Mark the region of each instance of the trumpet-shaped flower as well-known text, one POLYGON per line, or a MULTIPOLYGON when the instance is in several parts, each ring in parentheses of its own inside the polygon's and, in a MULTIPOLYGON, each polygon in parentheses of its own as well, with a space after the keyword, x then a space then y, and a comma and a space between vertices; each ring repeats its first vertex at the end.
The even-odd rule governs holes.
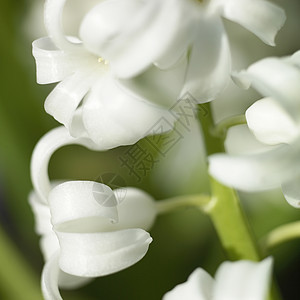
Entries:
POLYGON ((147 230, 152 226, 156 216, 156 210, 155 203, 151 197, 144 192, 135 188, 127 188, 123 201, 116 199, 118 203, 118 221, 115 214, 115 207, 105 207, 99 204, 99 195, 103 198, 120 197, 118 190, 113 191, 108 187, 100 183, 85 181, 74 181, 60 184, 53 188, 49 196, 49 205, 41 203, 36 194, 32 193, 30 199, 36 218, 36 232, 42 235, 41 245, 46 261, 42 276, 42 286, 44 298, 48 300, 57 300, 62 299, 59 293, 58 287, 67 288, 75 288, 87 283, 93 278, 114 273, 124 269, 136 263, 145 255, 152 240, 147 230), (97 198, 94 196, 97 191, 97 198))
POLYGON ((45 6, 45 24, 50 37, 41 38, 33 42, 33 54, 36 60, 37 70, 37 82, 43 84, 60 82, 49 95, 45 102, 45 110, 57 120, 68 128, 72 136, 89 138, 96 144, 107 149, 122 145, 132 144, 148 134, 150 128, 162 118, 170 119, 170 126, 164 129, 167 131, 171 129, 174 119, 163 105, 170 107, 170 103, 174 103, 178 97, 184 78, 184 70, 181 66, 187 63, 183 60, 169 72, 163 72, 154 66, 142 77, 130 80, 118 80, 112 71, 110 62, 101 55, 95 54, 89 51, 84 42, 74 37, 66 37, 63 33, 60 21, 65 0, 47 0, 45 6), (146 86, 145 81, 150 82, 146 86), (153 95, 153 90, 157 91, 153 95))
POLYGON ((228 40, 220 17, 224 17, 241 25, 258 36, 261 40, 270 45, 274 45, 274 39, 277 32, 282 26, 285 20, 285 15, 282 9, 271 3, 263 0, 206 0, 202 1, 184 0, 147 1, 131 0, 108 0, 97 5, 85 16, 80 29, 80 36, 87 48, 96 55, 102 55, 111 62, 111 68, 118 77, 127 79, 137 76, 155 65, 162 69, 166 70, 177 65, 184 58, 188 60, 185 75, 185 83, 182 91, 182 95, 189 91, 200 103, 214 99, 224 88, 229 77, 231 66, 231 60, 228 40))
POLYGON ((229 262, 224 262, 219 268, 214 279, 201 268, 197 269, 189 276, 188 281, 177 286, 163 297, 163 300, 179 300, 183 299, 196 300, 265 300, 268 292, 271 274, 272 259, 268 258, 259 263, 247 261, 229 262))
POLYGON ((260 141, 266 144, 276 146, 270 150, 259 153, 246 155, 235 155, 217 154, 210 157, 210 173, 223 183, 245 191, 264 190, 277 187, 282 185, 283 191, 286 198, 290 204, 296 207, 300 207, 299 203, 300 197, 299 183, 300 169, 300 158, 299 154, 300 144, 300 130, 299 126, 300 100, 300 90, 299 86, 300 78, 300 53, 298 52, 291 57, 279 58, 267 58, 253 64, 246 71, 242 71, 236 78, 237 82, 247 88, 250 84, 264 96, 268 97, 254 103, 246 112, 247 122, 250 129, 260 141))

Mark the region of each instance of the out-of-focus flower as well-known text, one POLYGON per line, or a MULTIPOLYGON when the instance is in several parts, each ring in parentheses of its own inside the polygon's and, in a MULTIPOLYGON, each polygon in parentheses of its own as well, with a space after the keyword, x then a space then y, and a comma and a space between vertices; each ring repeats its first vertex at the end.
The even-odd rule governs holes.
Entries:
POLYGON ((45 104, 45 110, 68 129, 72 136, 89 138, 96 144, 107 149, 122 145, 133 144, 146 135, 154 124, 162 118, 169 119, 170 126, 164 130, 170 130, 174 121, 169 112, 162 106, 166 101, 168 106, 176 101, 182 86, 184 77, 184 67, 186 61, 182 60, 179 64, 170 71, 164 72, 153 66, 143 77, 134 81, 118 80, 111 71, 110 62, 101 56, 90 52, 86 47, 85 43, 73 37, 67 37, 63 34, 60 21, 63 7, 65 1, 55 0, 48 0, 45 6, 45 24, 50 37, 42 38, 33 42, 33 54, 36 60, 37 68, 37 82, 43 84, 62 81, 54 89, 47 98, 45 104), (158 90, 154 95, 155 102, 149 100, 148 94, 150 90, 153 97, 153 89, 158 90), (144 90, 145 82, 149 83, 148 89, 144 90))
MULTIPOLYGON (((104 0, 84 0, 86 1, 78 0, 73 0, 71 1, 67 1, 63 12, 63 27, 68 34, 72 35, 76 35, 78 31, 78 27, 84 15, 94 6, 104 0)), ((33 0, 28 3, 28 11, 25 16, 24 21, 22 25, 22 29, 25 35, 27 35, 29 40, 31 41, 47 34, 44 24, 43 15, 44 5, 44 1, 37 0, 33 0)))
POLYGON ((177 286, 163 297, 163 300, 180 300, 184 299, 193 300, 265 300, 268 292, 271 274, 272 262, 272 258, 268 258, 259 263, 247 261, 229 262, 225 262, 219 267, 214 280, 210 275, 200 268, 197 269, 189 276, 188 281, 177 286))
POLYGON ((75 288, 89 282, 91 278, 108 275, 122 270, 134 264, 144 257, 152 240, 147 230, 152 226, 157 213, 155 203, 149 195, 142 191, 135 188, 126 188, 126 192, 119 193, 117 189, 113 191, 103 184, 89 181, 72 181, 57 185, 51 192, 49 196, 49 205, 43 204, 35 193, 31 193, 30 200, 36 219, 36 230, 38 234, 42 235, 41 246, 46 262, 42 277, 42 287, 45 300, 55 300, 62 299, 59 293, 58 287, 67 288, 75 288), (104 201, 108 198, 121 196, 125 199, 116 199, 118 212, 118 218, 114 207, 106 207, 98 203, 104 201))
POLYGON ((299 183, 300 169, 300 158, 299 154, 300 144, 300 130, 299 126, 300 104, 300 88, 299 84, 300 80, 300 51, 290 57, 278 58, 266 58, 250 66, 246 71, 242 71, 236 78, 237 82, 247 88, 250 84, 264 96, 268 97, 261 100, 253 104, 246 113, 247 121, 249 127, 260 141, 266 144, 275 146, 270 150, 259 153, 246 155, 235 155, 217 154, 210 157, 210 173, 223 183, 245 191, 256 191, 270 189, 282 185, 284 194, 288 202, 295 207, 300 207, 299 203, 300 197, 299 183))
POLYGON ((185 78, 185 83, 182 93, 190 92, 199 102, 205 102, 214 99, 226 85, 231 69, 231 60, 228 40, 220 17, 224 17, 241 25, 255 34, 267 44, 274 45, 274 37, 285 21, 285 15, 282 9, 271 3, 263 0, 212 0, 208 1, 170 0, 163 1, 115 0, 108 0, 95 6, 85 17, 80 28, 80 36, 87 48, 97 55, 102 55, 111 62, 112 71, 121 78, 132 78, 142 73, 154 64, 165 70, 177 64, 185 57, 188 61, 185 78))

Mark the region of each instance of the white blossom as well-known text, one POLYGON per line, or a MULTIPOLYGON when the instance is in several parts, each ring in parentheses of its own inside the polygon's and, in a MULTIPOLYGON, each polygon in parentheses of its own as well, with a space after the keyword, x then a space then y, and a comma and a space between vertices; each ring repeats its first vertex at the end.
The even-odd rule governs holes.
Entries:
POLYGON ((79 144, 94 150, 103 150, 89 139, 72 137, 64 126, 54 129, 41 138, 34 150, 31 163, 31 173, 34 190, 30 195, 30 202, 36 218, 36 231, 41 237, 40 245, 46 262, 43 272, 42 279, 43 294, 46 300, 57 300, 61 299, 58 288, 74 288, 90 282, 90 278, 107 275, 124 269, 136 263, 145 255, 152 240, 147 230, 151 227, 155 219, 157 211, 153 198, 139 189, 129 187, 113 190, 104 184, 91 181, 69 181, 61 183, 51 184, 48 175, 48 166, 50 158, 57 149, 70 144, 79 144))
POLYGON ((246 113, 247 121, 249 127, 260 141, 266 144, 276 146, 269 150, 254 154, 242 155, 233 155, 219 154, 213 155, 209 158, 210 164, 210 173, 223 183, 245 191, 255 191, 271 189, 282 185, 283 191, 288 202, 295 207, 299 207, 300 193, 299 187, 300 165, 299 155, 300 141, 299 114, 300 110, 300 90, 299 86, 300 78, 300 59, 299 51, 290 57, 278 58, 267 58, 253 64, 246 71, 242 71, 235 79, 239 84, 245 87, 251 85, 264 96, 267 97, 253 104, 246 113))
POLYGON ((186 59, 182 61, 170 71, 164 72, 153 66, 141 77, 131 80, 119 80, 112 71, 111 62, 101 55, 91 53, 87 48, 85 43, 74 37, 65 37, 61 27, 61 15, 65 1, 55 0, 47 0, 45 6, 45 24, 50 37, 44 37, 33 42, 33 54, 36 60, 37 70, 37 81, 42 84, 60 82, 49 95, 45 102, 45 110, 57 120, 68 128, 72 136, 88 138, 101 147, 108 149, 122 145, 133 144, 146 135, 153 125, 162 118, 168 119, 171 125, 164 130, 170 130, 175 120, 166 109, 177 100, 184 78, 184 70, 181 66, 186 64, 186 59))
POLYGON ((31 193, 30 200, 36 219, 36 230, 38 234, 42 235, 41 246, 46 262, 42 276, 42 287, 44 298, 48 300, 57 300, 62 299, 59 293, 58 287, 67 288, 75 288, 85 284, 95 277, 103 276, 120 271, 136 263, 145 255, 152 240, 147 230, 151 227, 155 219, 157 211, 153 199, 144 192, 135 188, 126 188, 126 194, 119 193, 117 189, 113 190, 103 184, 89 181, 68 181, 54 187, 49 195, 48 205, 41 202, 35 193, 31 193), (118 218, 114 207, 101 206, 95 197, 95 191, 101 191, 101 197, 119 197, 123 194, 124 199, 115 199, 118 204, 118 218))
POLYGON ((248 261, 226 262, 222 263, 218 269, 214 280, 204 269, 198 268, 191 274, 186 282, 178 285, 164 296, 162 300, 180 300, 184 299, 193 300, 265 300, 268 292, 271 274, 272 260, 270 257, 261 262, 257 263, 248 261))
POLYGON ((101 54, 110 61, 113 71, 121 78, 132 78, 142 73, 154 64, 160 68, 166 70, 176 65, 184 58, 188 60, 185 77, 185 84, 181 92, 182 96, 189 91, 200 103, 214 99, 222 91, 226 84, 231 70, 231 60, 228 39, 221 18, 222 16, 241 25, 258 36, 261 40, 270 45, 274 45, 274 39, 277 32, 282 26, 285 20, 285 15, 282 9, 268 1, 260 0, 207 0, 203 1, 183 0, 148 1, 134 0, 107 0, 94 7, 85 17, 80 28, 80 36, 87 48, 97 55, 101 54))

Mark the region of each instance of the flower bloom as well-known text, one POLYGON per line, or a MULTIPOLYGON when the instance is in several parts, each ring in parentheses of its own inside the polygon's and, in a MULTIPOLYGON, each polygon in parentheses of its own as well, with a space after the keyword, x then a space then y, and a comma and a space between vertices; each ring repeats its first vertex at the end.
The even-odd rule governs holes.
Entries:
POLYGON ((166 131, 171 129, 175 120, 166 109, 177 100, 184 78, 184 69, 180 66, 187 63, 183 60, 178 66, 167 72, 163 72, 154 66, 141 78, 134 80, 119 80, 112 71, 110 62, 101 55, 95 54, 89 51, 84 42, 74 37, 67 37, 63 34, 60 22, 63 8, 65 1, 57 0, 47 0, 45 6, 45 24, 50 37, 44 37, 33 42, 33 54, 36 60, 37 70, 37 82, 43 84, 60 82, 49 95, 45 102, 45 110, 68 129, 72 136, 88 138, 103 148, 108 149, 122 145, 133 144, 149 133, 149 129, 161 118, 169 119, 170 126, 165 128, 166 131))
POLYGON ((271 274, 272 259, 268 258, 259 263, 247 261, 227 262, 222 263, 218 270, 214 279, 206 272, 200 268, 197 269, 189 276, 188 281, 177 286, 163 297, 163 300, 179 300, 183 299, 194 300, 265 300, 268 292, 271 274))
POLYGON ((35 193, 31 194, 30 201, 36 216, 37 222, 36 231, 42 235, 41 245, 46 261, 42 276, 42 284, 43 294, 46 300, 55 300, 62 299, 58 290, 58 286, 65 288, 75 288, 89 282, 91 278, 108 275, 124 269, 136 263, 145 255, 152 240, 147 230, 151 227, 156 216, 156 210, 155 203, 151 197, 144 192, 135 188, 127 188, 125 193, 119 193, 118 190, 113 191, 108 187, 102 184, 88 181, 71 181, 57 185, 51 192, 49 196, 49 206, 40 202, 35 193), (99 200, 104 200, 108 197, 119 197, 123 194, 124 199, 115 199, 119 203, 117 216, 115 207, 106 207, 99 204, 99 200))
POLYGON ((58 184, 54 187, 49 181, 48 172, 48 163, 53 153, 60 147, 70 144, 79 144, 95 150, 102 150, 89 139, 71 137, 67 129, 62 126, 47 133, 38 143, 32 156, 31 169, 34 191, 30 195, 30 202, 36 218, 36 232, 42 236, 40 245, 46 262, 42 277, 42 286, 45 299, 50 300, 57 300, 62 299, 59 293, 58 286, 64 288, 73 288, 78 287, 90 281, 90 278, 107 275, 124 269, 136 263, 145 255, 152 240, 147 230, 151 227, 155 219, 157 212, 154 200, 146 193, 135 188, 117 189, 113 191, 106 185, 90 181, 71 181, 58 184))
POLYGON ((87 14, 82 23, 80 30, 80 36, 86 47, 93 53, 97 55, 101 54, 110 61, 112 70, 120 78, 128 79, 138 77, 154 65, 164 70, 178 66, 184 59, 188 61, 185 70, 185 84, 181 91, 182 96, 188 91, 201 103, 214 99, 224 88, 228 80, 231 68, 231 60, 228 39, 220 17, 224 17, 241 25, 258 36, 261 40, 270 45, 274 45, 274 39, 277 32, 282 26, 285 20, 284 10, 271 3, 263 0, 214 0, 206 1, 180 0, 150 1, 128 0, 109 0, 98 4, 87 14))
POLYGON ((247 88, 250 84, 265 97, 261 100, 254 103, 246 112, 247 122, 250 129, 260 141, 268 145, 274 145, 271 149, 263 152, 245 155, 235 155, 217 154, 213 155, 209 158, 210 164, 210 173, 223 183, 245 191, 254 191, 265 190, 277 187, 281 185, 285 196, 289 203, 295 207, 299 207, 300 193, 299 187, 300 165, 299 153, 300 145, 300 130, 299 126, 300 104, 300 72, 299 68, 300 62, 300 51, 290 57, 278 58, 267 58, 257 62, 250 66, 246 71, 242 71, 236 78, 239 84, 247 88))

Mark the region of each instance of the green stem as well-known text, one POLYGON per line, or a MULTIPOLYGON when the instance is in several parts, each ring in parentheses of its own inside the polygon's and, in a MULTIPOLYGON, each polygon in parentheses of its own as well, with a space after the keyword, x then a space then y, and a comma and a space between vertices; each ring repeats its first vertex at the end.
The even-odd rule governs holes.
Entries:
POLYGON ((245 259, 259 262, 261 257, 250 227, 244 213, 241 208, 238 196, 234 190, 221 184, 213 178, 210 178, 213 200, 207 212, 210 217, 219 236, 224 249, 227 255, 230 260, 238 260, 245 259))
POLYGON ((176 209, 184 207, 196 207, 204 211, 205 211, 205 208, 210 201, 211 197, 207 195, 203 194, 198 194, 200 195, 191 195, 179 196, 172 198, 167 199, 158 201, 156 203, 157 210, 159 214, 163 214, 176 209))
MULTIPOLYGON (((258 261, 262 258, 255 239, 251 229, 243 211, 237 194, 232 188, 223 185, 210 176, 210 184, 212 199, 206 210, 212 221, 217 232, 223 247, 229 259, 234 260, 239 260, 243 259, 247 260, 258 261)), ((219 152, 224 152, 224 143, 225 135, 217 136, 210 107, 208 103, 202 105, 203 110, 199 110, 199 119, 201 124, 207 155, 210 155, 219 152), (201 111, 207 111, 207 115, 201 115, 201 111)), ((274 283, 273 284, 268 300, 279 300, 280 296, 274 283)))
MULTIPOLYGON (((246 259, 256 261, 260 261, 260 255, 251 231, 242 209, 236 192, 232 189, 217 182, 214 178, 210 177, 211 192, 213 198, 210 206, 207 210, 208 215, 210 216, 213 223, 229 259, 234 260, 246 259)), ((208 103, 202 104, 203 108, 207 113, 205 116, 201 115, 199 117, 202 128, 203 135, 206 147, 207 155, 210 155, 219 152, 224 152, 224 136, 219 137, 214 134, 215 129, 210 105, 208 103)))
POLYGON ((1 292, 5 294, 4 298, 8 300, 21 299, 39 300, 43 299, 42 294, 41 296, 39 281, 27 263, 19 252, 10 240, 6 235, 2 228, 0 226, 0 255, 1 259, 0 278, 0 286, 1 292))
POLYGON ((280 244, 293 239, 300 238, 300 221, 296 221, 298 222, 294 222, 280 226, 276 228, 267 234, 267 236, 263 238, 261 243, 262 247, 263 250, 266 251, 280 244))
POLYGON ((213 130, 213 134, 217 136, 224 137, 226 136, 228 129, 234 126, 239 125, 245 124, 247 123, 246 118, 244 114, 241 115, 233 116, 229 118, 223 120, 217 124, 213 130))

